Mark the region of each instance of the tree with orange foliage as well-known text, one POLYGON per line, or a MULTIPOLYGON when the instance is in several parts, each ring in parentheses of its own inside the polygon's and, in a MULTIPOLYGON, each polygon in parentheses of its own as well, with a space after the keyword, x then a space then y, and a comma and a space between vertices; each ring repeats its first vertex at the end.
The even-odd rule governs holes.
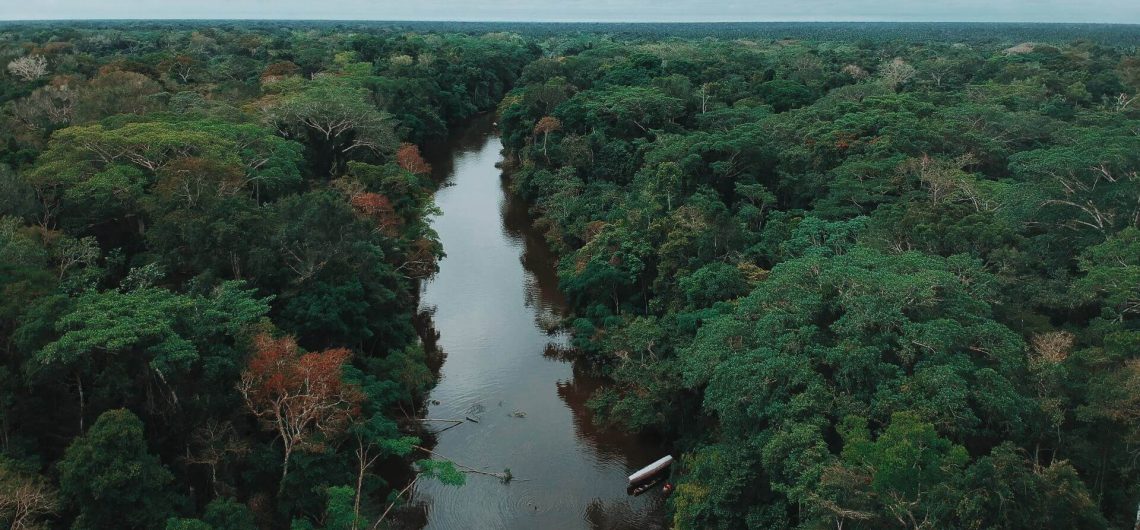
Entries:
POLYGON ((562 129, 562 124, 560 120, 551 116, 545 116, 539 120, 534 129, 534 134, 543 134, 543 153, 545 157, 547 154, 547 146, 549 135, 552 132, 558 131, 562 129))
POLYGON ((396 157, 397 164, 402 168, 414 174, 425 175, 431 173, 431 168, 430 164, 426 162, 422 155, 418 146, 410 143, 402 143, 397 150, 396 157))
POLYGON ((292 337, 275 339, 263 333, 254 339, 255 351, 243 373, 238 387, 250 412, 259 418, 267 430, 273 430, 282 441, 284 448, 282 480, 287 476, 290 458, 296 450, 320 450, 326 441, 344 433, 351 423, 359 414, 364 395, 357 386, 345 382, 342 378, 342 369, 352 355, 348 349, 341 348, 302 354, 292 337))
POLYGON ((352 205, 358 211, 374 219, 383 234, 393 237, 397 236, 403 221, 396 211, 390 199, 382 194, 370 193, 361 193, 353 196, 350 201, 352 205))
POLYGON ((281 61, 268 65, 263 71, 260 77, 263 83, 270 83, 278 81, 290 76, 298 75, 301 71, 300 67, 291 61, 281 61))

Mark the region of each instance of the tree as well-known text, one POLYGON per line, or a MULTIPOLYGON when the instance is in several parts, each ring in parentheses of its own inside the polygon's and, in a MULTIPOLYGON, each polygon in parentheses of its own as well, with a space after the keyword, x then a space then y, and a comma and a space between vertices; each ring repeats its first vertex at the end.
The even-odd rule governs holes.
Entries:
POLYGON ((58 511, 59 505, 57 492, 43 478, 19 469, 14 463, 0 456, 0 522, 9 524, 11 530, 30 530, 38 528, 46 528, 46 519, 58 511))
POLYGON ((248 507, 232 498, 226 497, 218 497, 211 501, 206 507, 202 517, 203 521, 210 525, 213 530, 253 530, 257 528, 253 515, 248 507))
POLYGON ((418 175, 430 175, 432 166, 425 161, 420 152, 419 147, 414 144, 408 143, 402 143, 397 150, 396 155, 396 161, 399 166, 410 173, 418 175))
POLYGON ((46 75, 48 71, 48 64, 46 58, 41 55, 29 55, 15 59, 8 63, 7 68, 10 73, 18 77, 24 81, 34 81, 46 75))
POLYGON ((550 112, 573 94, 574 88, 564 77, 556 76, 546 77, 544 82, 528 86, 524 98, 527 103, 536 106, 543 112, 550 112))
POLYGON ((116 163, 129 164, 150 172, 158 172, 172 162, 186 158, 219 158, 223 160, 235 154, 227 148, 234 147, 215 131, 173 123, 154 121, 129 123, 119 127, 107 127, 103 125, 77 126, 61 130, 54 136, 48 159, 48 167, 59 168, 53 164, 83 164, 76 169, 104 169, 116 163))
POLYGON ((665 211, 669 212, 673 210, 673 199, 678 195, 684 175, 678 164, 671 162, 665 162, 652 166, 647 166, 635 176, 635 185, 639 185, 652 201, 658 201, 663 195, 665 211))
POLYGON ((348 349, 335 349, 311 353, 301 353, 292 338, 275 339, 263 334, 254 338, 254 352, 249 361, 238 386, 249 412, 260 419, 265 429, 274 431, 283 444, 282 481, 287 476, 291 457, 295 450, 317 451, 344 432, 359 413, 362 396, 358 388, 343 381, 341 370, 352 354, 348 349))
POLYGON ((861 81, 869 77, 869 73, 865 69, 858 65, 854 64, 847 64, 841 70, 841 72, 849 76, 856 81, 861 81))
POLYGON ((847 418, 839 430, 844 439, 842 461, 847 473, 866 476, 862 494, 871 496, 873 503, 877 504, 901 526, 912 529, 941 528, 953 515, 955 504, 961 494, 955 482, 969 459, 965 449, 939 436, 931 424, 923 422, 911 413, 902 412, 892 415, 890 424, 873 442, 861 418, 847 418))
POLYGON ((267 65, 260 75, 262 83, 273 83, 288 77, 300 74, 300 67, 291 61, 281 61, 267 65))
POLYGON ((721 262, 715 262, 704 266, 689 275, 678 278, 678 286, 682 291, 689 305, 696 307, 704 307, 713 305, 717 301, 732 299, 747 293, 747 284, 742 271, 735 266, 721 262))
POLYGON ((697 95, 700 102, 700 113, 704 114, 709 111, 710 104, 713 100, 715 90, 716 92, 717 84, 710 82, 702 83, 697 91, 697 95))
POLYGON ((975 528, 1078 528, 1099 529, 1108 528, 1107 522, 1099 511, 1096 498, 1088 489, 1070 462, 1054 459, 1045 466, 1010 442, 1004 442, 969 467, 964 478, 965 489, 959 500, 958 513, 963 526, 975 528))
MULTIPOLYGON (((990 296, 991 281, 977 263, 961 258, 938 258, 915 253, 887 255, 854 245, 839 227, 805 222, 785 240, 801 256, 780 263, 730 310, 736 317, 710 315, 680 357, 684 387, 703 390, 703 408, 716 416, 722 445, 738 446, 743 465, 762 467, 772 495, 751 502, 807 503, 820 496, 845 509, 903 521, 904 526, 929 519, 927 526, 950 520, 952 494, 927 487, 950 479, 939 470, 949 461, 959 468, 969 462, 957 441, 990 432, 1015 429, 1032 405, 1017 393, 1013 380, 1024 369, 1023 346, 1017 335, 994 321, 982 299, 990 296), (930 447, 939 455, 929 465, 920 450, 882 447, 883 457, 859 456, 884 467, 893 453, 904 450, 883 477, 875 500, 848 493, 832 496, 821 489, 821 479, 831 473, 837 484, 863 484, 875 476, 855 468, 829 470, 829 450, 824 433, 841 427, 834 418, 845 411, 874 414, 877 423, 898 417, 898 434, 880 440, 901 444, 911 436, 943 439, 930 447), (928 466, 931 476, 909 475, 912 466, 928 466), (902 476, 922 483, 895 483, 902 476)), ((713 501, 723 513, 746 510, 747 501, 728 496, 713 501)))
POLYGON ((34 238, 29 229, 21 223, 19 219, 5 216, 0 218, 0 262, 15 267, 43 267, 47 264, 48 253, 41 243, 34 238))
POLYGON ((326 509, 324 530, 354 530, 365 525, 365 522, 353 508, 353 501, 355 492, 351 487, 342 486, 329 488, 325 491, 328 498, 326 509))
POLYGON ((42 370, 64 370, 65 378, 74 380, 78 403, 79 430, 83 431, 89 403, 93 400, 99 406, 115 401, 115 387, 132 384, 126 374, 134 375, 135 382, 144 388, 158 384, 160 394, 173 401, 178 399, 174 388, 170 383, 178 372, 186 370, 199 353, 193 343, 177 333, 177 320, 191 308, 191 301, 164 290, 150 288, 126 293, 112 291, 87 293, 78 299, 74 310, 60 319, 55 325, 62 335, 36 353, 33 374, 38 376, 42 370), (99 380, 100 386, 91 388, 99 380), (142 374, 154 374, 152 378, 142 374))
POLYGON ((760 86, 760 93, 764 100, 777 112, 782 112, 803 106, 812 102, 814 98, 812 93, 808 87, 795 81, 778 79, 778 80, 769 81, 760 86))
POLYGON ((168 488, 174 477, 156 457, 149 454, 141 420, 127 409, 115 409, 103 413, 87 433, 74 440, 59 463, 61 496, 80 513, 72 527, 78 529, 122 528, 143 530, 159 527, 171 512, 175 500, 168 488))
POLYGON ((630 138, 646 134, 651 130, 665 128, 683 112, 683 102, 667 95, 658 88, 640 87, 614 87, 603 90, 597 89, 581 92, 557 108, 556 116, 567 129, 584 133, 589 131, 590 125, 601 124, 614 136, 620 138, 630 138))
POLYGON ((883 83, 894 91, 907 83, 915 77, 917 70, 900 57, 897 57, 892 60, 881 64, 879 70, 879 76, 883 83))
POLYGON ((563 258, 560 267, 560 286, 575 303, 582 304, 592 301, 607 300, 611 305, 612 314, 621 314, 623 302, 638 293, 637 289, 644 285, 640 278, 645 270, 645 257, 652 251, 644 239, 631 236, 629 227, 620 225, 603 225, 589 242, 573 254, 563 258))
MULTIPOLYGON (((181 126, 187 129, 201 130, 225 140, 227 153, 237 155, 242 175, 242 187, 247 190, 252 184, 255 201, 260 204, 264 193, 274 195, 290 189, 301 181, 300 169, 303 161, 302 148, 300 144, 280 138, 263 127, 253 124, 234 124, 209 121, 205 121, 181 126)), ((228 164, 233 160, 227 156, 223 160, 228 164)))
POLYGON ((250 448, 248 442, 240 437, 231 423, 209 419, 206 424, 199 427, 192 433, 185 461, 190 464, 200 464, 210 468, 211 484, 215 494, 219 493, 218 470, 232 459, 240 457, 250 452, 250 448))
POLYGON ((148 185, 160 171, 189 158, 226 159, 234 155, 225 152, 222 139, 206 132, 159 122, 142 122, 111 128, 102 125, 74 126, 56 132, 39 164, 28 174, 41 204, 42 226, 50 226, 60 214, 79 221, 85 218, 110 223, 116 221, 139 233, 145 232, 145 217, 141 212, 148 185))
POLYGON ((69 124, 74 120, 79 102, 78 92, 67 85, 48 85, 36 89, 27 97, 14 103, 12 107, 13 114, 28 127, 35 130, 46 130, 56 126, 69 124))
POLYGON ((1140 192, 1140 138, 1118 126, 1076 129, 1071 141, 1013 154, 1009 160, 1009 168, 1020 180, 1036 183, 1046 196, 1040 205, 1049 222, 1079 231, 1094 230, 1097 236, 1103 237, 1127 226, 1140 227, 1140 203, 1134 199, 1140 192))
POLYGON ((175 76, 184 84, 189 82, 191 77, 194 75, 199 65, 198 59, 191 55, 185 54, 178 54, 171 58, 163 61, 159 64, 159 68, 164 71, 169 75, 175 76))
POLYGON ((95 238, 90 236, 78 239, 67 236, 63 236, 57 241, 53 250, 53 258, 57 265, 58 275, 61 280, 70 269, 79 265, 93 265, 99 258, 101 253, 95 238))
POLYGON ((376 193, 361 193, 352 197, 350 201, 353 207, 361 213, 373 219, 382 233, 392 237, 397 236, 403 223, 402 219, 396 212, 389 198, 384 195, 376 193))
POLYGON ((314 151, 312 160, 316 174, 329 178, 342 174, 350 157, 358 152, 366 152, 379 157, 389 156, 397 147, 397 139, 390 115, 377 109, 368 99, 367 91, 333 79, 320 78, 314 81, 299 92, 285 96, 280 102, 267 108, 267 120, 287 138, 296 139, 310 146, 314 151))
POLYGON ((301 146, 254 124, 231 124, 208 120, 183 122, 157 120, 129 123, 116 127, 98 125, 69 127, 56 132, 39 164, 30 174, 30 179, 49 214, 61 208, 73 218, 87 217, 97 219, 103 223, 132 222, 138 232, 145 232, 147 218, 175 211, 205 209, 211 202, 236 197, 253 197, 259 204, 264 195, 271 197, 300 182, 301 146), (163 201, 157 204, 146 199, 151 193, 163 201))
POLYGON ((547 115, 539 120, 534 129, 534 134, 543 134, 543 152, 544 156, 547 156, 547 144, 550 133, 559 131, 562 127, 561 121, 556 118, 547 115))
POLYGON ((1103 243, 1089 248, 1080 257, 1079 263, 1086 276, 1075 283, 1078 297, 1085 299, 1102 297, 1108 308, 1120 321, 1127 317, 1140 316, 1140 228, 1129 227, 1115 234, 1103 243))
POLYGON ((159 107, 161 102, 156 96, 162 92, 162 86, 146 75, 137 72, 112 69, 101 73, 90 81, 82 89, 77 113, 80 121, 94 121, 116 114, 144 114, 159 107))
POLYGON ((971 184, 969 176, 962 170, 976 161, 968 155, 952 160, 946 160, 936 159, 926 156, 916 159, 910 159, 900 165, 899 171, 909 177, 915 177, 925 188, 930 201, 934 205, 940 205, 946 202, 955 201, 970 201, 974 203, 976 209, 981 209, 978 199, 978 194, 971 184))
POLYGON ((273 204, 276 216, 271 225, 276 228, 271 241, 285 269, 293 273, 295 283, 303 283, 313 279, 331 264, 336 264, 354 254, 351 242, 375 230, 375 225, 366 224, 342 196, 325 191, 289 197, 273 204))
MULTIPOLYGON (((376 377, 349 367, 347 374, 352 382, 360 387, 366 398, 362 404, 361 414, 353 423, 349 430, 354 442, 353 453, 356 459, 356 479, 353 503, 353 513, 356 520, 361 519, 361 502, 371 488, 367 479, 373 466, 384 458, 408 456, 420 442, 418 438, 404 435, 397 424, 386 416, 385 411, 398 403, 402 403, 419 392, 417 388, 408 388, 406 393, 396 391, 391 384, 376 377)), ((403 362, 392 358, 393 364, 403 362)), ((391 375, 393 370, 384 370, 391 375)), ((389 357, 399 357, 398 353, 389 357)))
POLYGON ((205 296, 180 295, 167 290, 144 285, 129 291, 89 291, 78 297, 70 311, 58 318, 54 325, 59 335, 36 352, 28 364, 29 374, 34 382, 55 381, 64 385, 73 383, 78 403, 78 426, 82 432, 88 409, 98 410, 126 402, 154 411, 170 411, 178 408, 186 393, 196 394, 199 387, 186 377, 207 358, 212 361, 233 353, 218 345, 242 335, 247 327, 259 321, 268 311, 268 299, 256 299, 239 281, 220 284, 205 296))

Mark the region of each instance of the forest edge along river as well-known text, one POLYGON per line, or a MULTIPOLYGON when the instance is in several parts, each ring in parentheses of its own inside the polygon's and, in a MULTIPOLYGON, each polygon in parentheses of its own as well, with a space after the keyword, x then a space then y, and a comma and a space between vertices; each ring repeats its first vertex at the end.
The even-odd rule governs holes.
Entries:
POLYGON ((432 451, 460 464, 493 474, 509 469, 515 480, 505 482, 491 476, 468 474, 465 486, 448 486, 433 480, 418 481, 413 495, 427 506, 427 528, 587 528, 610 529, 663 527, 663 496, 655 490, 638 497, 627 495, 627 475, 663 456, 663 450, 651 439, 594 426, 585 401, 602 382, 574 369, 573 364, 544 353, 567 344, 567 335, 555 330, 566 308, 557 287, 556 260, 532 226, 525 203, 511 194, 499 168, 501 145, 490 115, 477 118, 451 140, 448 151, 431 156, 441 186, 435 200, 442 213, 432 220, 446 253, 438 273, 422 286, 421 308, 429 314, 443 362, 439 382, 431 393, 426 417, 473 419, 446 430, 447 423, 427 427, 439 433, 432 451))

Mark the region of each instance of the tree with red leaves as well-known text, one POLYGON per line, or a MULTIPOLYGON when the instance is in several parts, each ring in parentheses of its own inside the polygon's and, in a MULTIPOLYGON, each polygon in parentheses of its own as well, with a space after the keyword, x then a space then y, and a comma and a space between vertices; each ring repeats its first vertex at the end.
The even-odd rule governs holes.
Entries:
POLYGON ((425 175, 431 173, 431 168, 430 164, 426 162, 422 155, 418 146, 410 143, 402 143, 397 150, 396 157, 397 164, 402 168, 414 174, 425 175))
POLYGON ((352 205, 359 212, 372 218, 376 221, 379 228, 384 234, 394 237, 398 234, 403 221, 395 209, 390 199, 382 194, 370 193, 360 193, 353 196, 350 201, 352 205))
POLYGON ((554 117, 550 116, 546 116, 539 120, 534 129, 534 134, 543 134, 543 152, 544 156, 547 156, 547 144, 550 133, 558 131, 562 129, 562 125, 561 121, 554 117))
POLYGON ((278 339, 262 334, 254 339, 255 351, 243 373, 238 387, 250 412, 259 418, 267 430, 274 430, 283 443, 284 451, 282 479, 287 476, 290 459, 295 450, 320 450, 325 442, 343 433, 359 414, 364 395, 357 386, 342 381, 342 368, 352 355, 349 350, 342 348, 310 353, 300 353, 294 339, 290 337, 278 339))

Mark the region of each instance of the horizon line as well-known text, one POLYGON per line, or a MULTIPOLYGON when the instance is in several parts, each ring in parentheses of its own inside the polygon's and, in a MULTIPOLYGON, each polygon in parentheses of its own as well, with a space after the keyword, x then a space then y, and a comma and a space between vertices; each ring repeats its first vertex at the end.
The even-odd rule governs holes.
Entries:
POLYGON ((347 22, 370 23, 438 23, 481 24, 606 24, 613 25, 646 24, 776 24, 784 23, 803 24, 974 24, 1081 25, 1140 26, 1140 22, 1072 21, 966 20, 949 20, 829 19, 819 20, 797 19, 735 20, 632 20, 628 21, 610 20, 492 20, 418 19, 314 18, 221 18, 205 17, 201 18, 157 17, 153 18, 72 18, 0 19, 0 23, 118 22, 347 22))

